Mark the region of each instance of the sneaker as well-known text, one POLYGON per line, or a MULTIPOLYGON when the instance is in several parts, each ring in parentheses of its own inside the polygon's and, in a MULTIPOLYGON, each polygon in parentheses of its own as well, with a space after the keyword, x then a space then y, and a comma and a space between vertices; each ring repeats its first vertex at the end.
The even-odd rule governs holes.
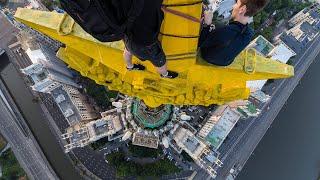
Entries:
POLYGON ((134 70, 138 70, 142 71, 146 69, 145 68, 143 65, 139 64, 134 64, 132 68, 128 68, 127 66, 127 70, 131 71, 134 70))
POLYGON ((178 77, 178 73, 172 71, 168 71, 167 75, 162 75, 161 73, 161 77, 164 78, 174 79, 174 78, 178 77))

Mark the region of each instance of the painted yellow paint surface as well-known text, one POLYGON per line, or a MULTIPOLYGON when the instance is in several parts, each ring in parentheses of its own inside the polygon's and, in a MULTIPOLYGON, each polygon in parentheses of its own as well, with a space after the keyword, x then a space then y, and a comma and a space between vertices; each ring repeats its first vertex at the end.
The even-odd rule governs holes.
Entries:
MULTIPOLYGON (((235 100, 248 98, 249 94, 249 90, 246 86, 246 82, 252 80, 287 78, 294 75, 294 67, 256 55, 253 50, 242 52, 236 59, 234 63, 227 67, 221 67, 210 65, 197 56, 197 38, 177 38, 165 36, 159 36, 168 59, 168 66, 170 70, 179 72, 179 77, 176 79, 168 79, 160 78, 152 64, 149 61, 141 62, 137 59, 133 60, 146 66, 146 71, 127 71, 124 62, 122 55, 124 46, 122 42, 102 43, 96 40, 87 33, 67 15, 53 12, 48 12, 26 9, 18 9, 15 15, 17 20, 65 44, 66 48, 61 48, 56 55, 60 58, 72 68, 78 71, 84 76, 91 78, 97 83, 130 96, 138 97, 144 101, 149 107, 156 107, 162 104, 189 105, 202 105, 221 104, 235 100)), ((161 32, 168 34, 190 36, 198 36, 200 27, 199 24, 171 14, 166 13, 164 21, 162 25, 161 32)), ((177 7, 170 7, 198 18, 200 18, 201 13, 201 4, 191 6, 177 7)), ((176 4, 190 2, 194 2, 194 0, 165 0, 164 4, 176 4)))

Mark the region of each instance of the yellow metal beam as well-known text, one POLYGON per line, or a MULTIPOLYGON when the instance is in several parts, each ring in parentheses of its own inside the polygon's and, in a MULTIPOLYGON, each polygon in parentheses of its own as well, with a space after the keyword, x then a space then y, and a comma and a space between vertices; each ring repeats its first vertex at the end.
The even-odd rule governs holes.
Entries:
MULTIPOLYGON (((107 86, 109 89, 118 91, 127 95, 141 98, 149 107, 156 107, 162 104, 191 105, 200 105, 221 104, 235 100, 248 98, 249 94, 249 90, 246 86, 246 82, 252 80, 287 78, 294 75, 294 71, 293 67, 276 61, 259 56, 253 51, 244 51, 237 57, 234 63, 227 67, 221 67, 208 64, 196 55, 198 38, 177 38, 165 36, 159 36, 168 59, 168 66, 170 70, 179 72, 179 78, 175 79, 161 79, 152 65, 149 61, 141 62, 137 59, 133 60, 146 66, 146 70, 142 71, 130 72, 126 70, 122 54, 124 46, 122 42, 102 43, 96 40, 88 34, 66 14, 61 14, 53 12, 48 12, 26 9, 18 9, 15 15, 17 20, 65 44, 66 48, 61 48, 56 55, 72 68, 78 71, 84 76, 88 77, 96 81, 96 83, 107 86)), ((165 19, 160 32, 167 34, 197 36, 201 25, 171 14, 165 14, 165 19)), ((199 18, 201 13, 201 4, 190 6, 174 7, 174 9, 199 18)), ((175 4, 193 2, 192 0, 165 0, 164 4, 175 4)))

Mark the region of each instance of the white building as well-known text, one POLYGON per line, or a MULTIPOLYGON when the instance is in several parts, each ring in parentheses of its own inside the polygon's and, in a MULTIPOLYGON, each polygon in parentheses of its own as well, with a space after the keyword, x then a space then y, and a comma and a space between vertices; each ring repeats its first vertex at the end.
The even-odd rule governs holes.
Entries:
MULTIPOLYGON (((118 133, 122 131, 123 129, 119 116, 113 115, 108 115, 98 120, 89 122, 85 124, 81 123, 79 123, 69 128, 68 128, 66 133, 62 135, 62 139, 66 140, 68 143, 65 147, 65 151, 68 152, 74 148, 79 147, 83 147, 89 144, 105 137, 108 137, 109 142, 110 141, 115 140, 111 138, 116 135, 117 135, 117 139, 123 137, 118 134, 118 133)), ((122 132, 121 135, 123 135, 122 132)))
POLYGON ((35 42, 31 39, 22 38, 23 46, 27 47, 26 53, 33 64, 21 70, 25 74, 29 76, 35 84, 31 86, 34 91, 51 94, 71 127, 73 125, 81 121, 95 120, 94 119, 98 118, 98 114, 94 110, 88 102, 87 98, 82 94, 79 91, 80 86, 74 82, 74 76, 72 73, 64 63, 56 57, 54 52, 47 47, 39 44, 35 42))
POLYGON ((261 91, 257 91, 253 93, 252 92, 251 97, 252 97, 260 101, 260 102, 264 102, 264 103, 269 101, 271 97, 270 96, 265 94, 265 93, 261 91))
POLYGON ((232 11, 233 6, 235 3, 235 1, 233 0, 221 0, 221 2, 218 9, 218 14, 223 16, 225 18, 230 18, 231 14, 230 12, 232 11))
POLYGON ((40 45, 36 43, 31 40, 23 40, 28 42, 21 43, 27 48, 26 53, 33 64, 21 70, 25 74, 31 77, 34 83, 32 87, 35 91, 46 93, 51 93, 49 92, 60 85, 58 84, 64 84, 72 86, 76 88, 80 88, 80 86, 75 83, 73 79, 74 77, 70 70, 68 68, 62 61, 58 59, 52 51, 45 46, 40 45))
MULTIPOLYGON (((184 128, 178 124, 175 125, 173 132, 173 138, 175 146, 180 149, 185 151, 199 166, 207 171, 211 176, 211 177, 215 178, 217 173, 216 170, 217 168, 222 166, 222 162, 218 159, 219 154, 214 151, 212 151, 208 145, 207 145, 193 134, 190 130, 184 128)), ((181 153, 181 151, 178 152, 181 153)))
POLYGON ((283 63, 287 63, 291 57, 293 57, 297 55, 294 51, 285 44, 283 43, 279 43, 268 55, 268 57, 271 57, 271 59, 276 60, 283 63))
MULTIPOLYGON (((260 35, 250 43, 247 48, 251 48, 255 49, 258 54, 264 57, 267 57, 272 59, 283 63, 288 63, 289 59, 295 56, 296 56, 296 54, 291 48, 281 41, 275 46, 261 35, 260 35)), ((264 85, 266 84, 267 80, 258 80, 254 81, 247 81, 247 87, 253 92, 258 91, 256 90, 261 90, 264 85)))
POLYGON ((32 86, 32 90, 44 93, 49 93, 54 89, 58 87, 63 84, 65 84, 76 88, 80 88, 80 86, 75 83, 72 78, 73 78, 70 74, 64 73, 58 70, 57 70, 53 67, 46 67, 47 64, 37 63, 35 63, 21 70, 24 74, 30 76, 33 81, 34 85, 32 86))
POLYGON ((303 22, 308 22, 309 24, 313 24, 317 22, 320 14, 320 7, 319 2, 309 7, 308 7, 304 9, 298 13, 288 21, 289 25, 293 27, 303 22))
POLYGON ((201 129, 198 134, 198 136, 204 140, 214 148, 214 150, 218 150, 218 149, 241 117, 240 113, 230 108, 230 107, 226 105, 224 106, 220 106, 213 114, 201 129))

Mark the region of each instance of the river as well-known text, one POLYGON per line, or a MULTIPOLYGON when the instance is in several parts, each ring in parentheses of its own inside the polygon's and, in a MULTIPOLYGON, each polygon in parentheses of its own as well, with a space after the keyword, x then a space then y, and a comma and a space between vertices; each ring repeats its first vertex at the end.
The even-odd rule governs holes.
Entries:
POLYGON ((319 106, 320 98, 320 54, 301 80, 299 84, 294 91, 268 131, 239 175, 237 180, 318 180, 320 173, 320 104, 319 106))
POLYGON ((61 179, 66 180, 77 180, 81 179, 80 175, 76 171, 70 161, 65 155, 63 150, 58 144, 57 140, 49 127, 48 123, 39 104, 34 102, 33 101, 33 96, 30 91, 25 85, 23 79, 19 76, 18 71, 14 67, 12 63, 8 64, 8 58, 2 58, 0 61, 1 77, 9 90, 15 102, 19 108, 25 119, 28 125, 35 137, 48 160, 54 170, 61 179))

